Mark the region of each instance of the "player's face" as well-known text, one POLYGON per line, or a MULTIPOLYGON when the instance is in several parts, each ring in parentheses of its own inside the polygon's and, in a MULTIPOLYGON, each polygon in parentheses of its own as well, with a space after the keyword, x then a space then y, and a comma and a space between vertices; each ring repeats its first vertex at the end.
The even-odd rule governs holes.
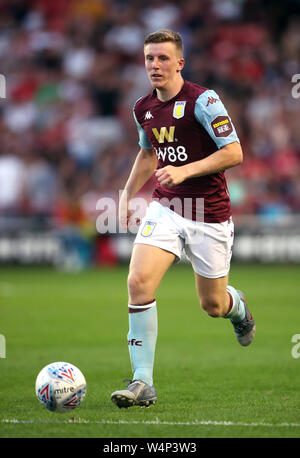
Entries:
POLYGON ((165 42, 163 43, 150 43, 146 45, 144 49, 146 70, 152 87, 156 89, 167 89, 171 86, 173 82, 176 82, 180 71, 184 65, 184 60, 177 49, 174 43, 170 42, 165 42))

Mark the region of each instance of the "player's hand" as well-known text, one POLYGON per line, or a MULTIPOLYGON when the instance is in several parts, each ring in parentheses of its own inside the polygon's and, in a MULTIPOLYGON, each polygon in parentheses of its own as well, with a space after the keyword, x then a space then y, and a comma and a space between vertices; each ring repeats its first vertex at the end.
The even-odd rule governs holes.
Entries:
POLYGON ((121 225, 126 229, 128 229, 129 225, 129 223, 131 216, 133 212, 128 209, 127 213, 122 210, 120 211, 119 209, 119 220, 121 225))
POLYGON ((135 213, 134 210, 130 210, 129 207, 129 202, 127 198, 127 194, 125 191, 120 198, 119 207, 119 221, 122 226, 127 229, 128 229, 131 224, 139 225, 141 223, 141 219, 139 218, 135 218, 133 222, 131 219, 132 215, 135 213))
POLYGON ((183 166, 177 167, 172 166, 168 165, 155 171, 155 175, 157 179, 161 186, 172 187, 181 183, 186 179, 186 175, 185 170, 183 166))
POLYGON ((131 216, 133 212, 130 209, 129 211, 128 204, 127 193, 125 192, 122 193, 119 203, 119 221, 122 226, 127 229, 129 225, 129 221, 131 216))

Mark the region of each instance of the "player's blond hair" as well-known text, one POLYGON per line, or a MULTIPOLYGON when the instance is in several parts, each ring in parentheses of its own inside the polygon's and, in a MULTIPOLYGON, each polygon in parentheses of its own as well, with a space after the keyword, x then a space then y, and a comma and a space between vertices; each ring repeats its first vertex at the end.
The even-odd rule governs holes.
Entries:
POLYGON ((171 42, 175 44, 176 48, 181 55, 183 54, 183 43, 182 38, 180 34, 174 31, 167 29, 161 29, 149 34, 146 38, 144 42, 144 48, 147 44, 154 43, 158 43, 171 42))

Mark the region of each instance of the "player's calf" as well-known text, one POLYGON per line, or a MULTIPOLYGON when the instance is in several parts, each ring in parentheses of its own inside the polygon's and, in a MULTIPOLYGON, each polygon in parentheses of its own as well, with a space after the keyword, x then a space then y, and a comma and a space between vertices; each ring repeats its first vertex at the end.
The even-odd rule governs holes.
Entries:
POLYGON ((206 296, 208 297, 204 297, 200 298, 200 302, 201 306, 206 313, 210 316, 214 318, 223 317, 228 309, 228 305, 226 304, 226 300, 224 296, 224 298, 220 298, 217 296, 206 296))

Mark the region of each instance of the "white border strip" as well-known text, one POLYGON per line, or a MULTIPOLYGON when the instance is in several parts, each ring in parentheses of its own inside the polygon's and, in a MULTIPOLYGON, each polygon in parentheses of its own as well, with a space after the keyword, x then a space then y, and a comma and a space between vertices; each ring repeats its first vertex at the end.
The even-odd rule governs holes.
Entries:
POLYGON ((8 419, 0 419, 0 423, 13 424, 68 424, 72 423, 81 424, 100 424, 104 425, 108 424, 119 425, 156 425, 179 426, 204 426, 208 425, 217 426, 233 426, 256 427, 300 427, 300 423, 276 423, 254 422, 241 422, 223 421, 201 420, 196 420, 188 422, 175 422, 161 421, 158 419, 151 421, 138 421, 116 420, 92 420, 77 418, 73 419, 63 420, 30 420, 8 419))

